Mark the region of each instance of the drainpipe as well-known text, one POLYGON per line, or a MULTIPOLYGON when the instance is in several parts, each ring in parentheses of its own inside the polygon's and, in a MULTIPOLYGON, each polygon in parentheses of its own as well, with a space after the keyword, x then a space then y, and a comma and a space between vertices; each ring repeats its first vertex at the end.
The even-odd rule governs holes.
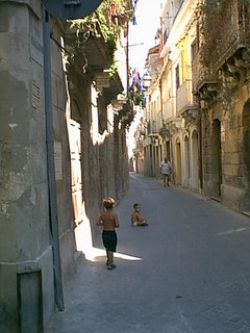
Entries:
POLYGON ((45 109, 46 131, 47 159, 49 206, 50 239, 52 247, 53 255, 54 284, 55 292, 55 303, 59 311, 64 311, 64 304, 62 280, 61 261, 60 257, 58 225, 57 206, 56 186, 54 156, 54 143, 53 122, 52 99, 51 70, 51 61, 50 38, 50 34, 49 15, 45 8, 43 11, 43 33, 44 55, 44 81, 45 109))

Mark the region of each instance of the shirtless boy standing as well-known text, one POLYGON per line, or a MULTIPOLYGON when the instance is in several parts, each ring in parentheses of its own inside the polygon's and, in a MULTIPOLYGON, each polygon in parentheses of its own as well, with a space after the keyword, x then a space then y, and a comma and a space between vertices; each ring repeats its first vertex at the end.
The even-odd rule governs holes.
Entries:
POLYGON ((103 229, 102 234, 102 238, 103 244, 106 250, 107 258, 107 269, 110 270, 114 269, 116 267, 113 262, 114 262, 114 257, 113 253, 116 252, 117 240, 117 235, 115 229, 119 227, 119 221, 118 216, 113 210, 115 202, 114 198, 108 197, 103 199, 103 205, 105 209, 105 211, 101 213, 96 223, 97 226, 102 226, 103 229))

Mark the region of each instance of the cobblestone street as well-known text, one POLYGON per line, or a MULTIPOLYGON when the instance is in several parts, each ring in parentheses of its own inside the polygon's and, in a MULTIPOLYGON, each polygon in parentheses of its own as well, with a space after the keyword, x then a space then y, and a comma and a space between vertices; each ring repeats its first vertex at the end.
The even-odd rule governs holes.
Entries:
POLYGON ((118 234, 119 239, 116 260, 117 268, 112 271, 105 270, 105 255, 97 257, 95 261, 81 259, 78 272, 67 288, 65 298, 66 308, 64 312, 56 314, 45 333, 180 333, 250 333, 250 267, 249 263, 250 243, 250 219, 233 212, 215 202, 173 187, 164 188, 161 182, 132 174, 130 178, 130 190, 117 207, 121 224, 118 234), (134 202, 139 202, 142 207, 142 214, 148 219, 149 227, 130 227, 130 218, 131 208, 134 202))

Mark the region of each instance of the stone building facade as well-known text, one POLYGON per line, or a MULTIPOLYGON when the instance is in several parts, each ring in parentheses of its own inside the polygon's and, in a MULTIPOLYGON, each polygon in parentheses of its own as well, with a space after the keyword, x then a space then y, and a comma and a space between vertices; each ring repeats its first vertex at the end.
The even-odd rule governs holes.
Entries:
MULTIPOLYGON (((0 129, 0 231, 0 329, 1 333, 18 332, 40 332, 53 314, 56 308, 60 310, 64 308, 63 294, 64 286, 75 271, 75 261, 79 253, 94 245, 98 234, 94 226, 95 220, 101 209, 101 198, 106 195, 113 195, 118 201, 128 188, 128 167, 126 141, 126 130, 133 118, 133 105, 123 99, 118 110, 114 111, 112 105, 126 88, 123 83, 127 81, 118 70, 110 76, 108 71, 112 62, 112 57, 102 34, 91 35, 83 41, 78 41, 75 28, 53 17, 44 16, 41 0, 21 1, 0 1, 0 112, 1 116, 0 129), (51 75, 45 68, 51 61, 51 75), (49 58, 44 56, 49 50, 49 58), (49 35, 49 44, 45 39, 49 35)), ((116 49, 125 51, 126 36, 123 29, 116 49)), ((132 9, 130 0, 126 3, 130 14, 132 9)))
POLYGON ((165 1, 162 13, 162 46, 160 55, 163 59, 162 78, 162 101, 163 127, 161 131, 163 137, 168 143, 168 148, 166 153, 172 161, 173 167, 173 180, 176 185, 180 185, 191 189, 195 191, 200 191, 199 171, 199 127, 198 106, 192 92, 192 73, 191 69, 192 59, 192 50, 195 37, 195 9, 198 1, 165 1))
POLYGON ((250 203, 249 174, 250 170, 249 157, 249 121, 250 117, 249 90, 249 77, 250 59, 249 55, 250 29, 249 23, 250 15, 250 3, 242 1, 219 1, 217 7, 212 7, 210 1, 202 1, 199 8, 200 12, 197 34, 197 42, 198 48, 193 67, 194 79, 194 91, 199 96, 202 126, 201 130, 203 171, 203 194, 216 198, 226 205, 236 210, 245 212, 250 210, 250 203))
POLYGON ((152 170, 151 175, 148 171, 147 175, 156 177, 160 177, 159 170, 160 161, 166 156, 170 159, 173 167, 172 180, 173 183, 189 188, 195 191, 200 191, 200 187, 199 170, 200 166, 199 153, 199 124, 198 105, 192 91, 192 73, 191 69, 192 59, 192 46, 196 36, 195 13, 196 2, 192 1, 164 1, 161 16, 161 34, 160 45, 149 50, 148 59, 152 58, 152 50, 155 50, 154 55, 154 62, 148 60, 147 68, 151 76, 152 81, 148 91, 148 101, 147 105, 148 123, 153 125, 151 133, 147 133, 145 140, 145 146, 150 146, 149 153, 145 152, 147 157, 144 160, 153 165, 150 169, 145 164, 145 170, 152 170), (157 112, 151 112, 154 108, 157 112))
POLYGON ((164 148, 159 131, 162 126, 161 89, 161 80, 160 75, 162 64, 160 59, 159 54, 160 45, 158 44, 149 50, 146 62, 146 67, 150 78, 150 82, 145 81, 144 84, 146 90, 145 92, 147 97, 146 100, 146 105, 142 128, 144 127, 143 133, 144 161, 144 175, 152 177, 159 177, 160 172, 159 167, 162 157, 164 148))
POLYGON ((154 146, 159 145, 160 160, 165 154, 169 156, 173 166, 172 182, 215 199, 235 210, 249 214, 250 199, 249 180, 250 165, 249 160, 249 117, 250 113, 249 90, 249 82, 250 54, 249 43, 250 29, 249 25, 250 13, 250 4, 246 1, 226 1, 222 0, 214 2, 208 0, 192 1, 188 0, 180 1, 173 1, 165 0, 163 4, 161 17, 162 35, 158 56, 162 64, 161 70, 156 80, 152 80, 148 93, 148 102, 145 114, 149 116, 148 122, 156 120, 151 118, 150 105, 158 81, 161 102, 158 113, 162 115, 162 126, 154 135, 153 142, 148 132, 144 136, 144 145, 151 147, 148 153, 144 151, 144 168, 146 175, 157 177, 151 166, 155 164, 154 146))

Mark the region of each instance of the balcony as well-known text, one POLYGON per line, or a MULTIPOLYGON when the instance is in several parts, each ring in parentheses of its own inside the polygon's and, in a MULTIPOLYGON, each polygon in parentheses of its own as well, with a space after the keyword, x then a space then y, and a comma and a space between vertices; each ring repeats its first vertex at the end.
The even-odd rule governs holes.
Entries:
POLYGON ((84 74, 86 71, 99 73, 105 69, 109 68, 113 61, 113 57, 107 44, 104 39, 103 35, 100 28, 99 24, 96 22, 89 34, 87 39, 85 36, 90 27, 85 27, 77 34, 77 28, 67 24, 65 34, 65 43, 67 51, 73 55, 68 58, 68 62, 84 74))
POLYGON ((157 125, 155 120, 152 120, 151 123, 150 129, 151 128, 150 134, 156 134, 158 132, 157 129, 157 125))
POLYGON ((248 9, 249 4, 245 4, 243 0, 238 0, 236 1, 232 1, 228 7, 228 11, 227 15, 223 15, 223 20, 221 24, 221 37, 223 37, 223 42, 219 51, 219 54, 214 58, 216 67, 217 68, 221 67, 225 61, 235 54, 238 50, 242 48, 246 48, 250 46, 250 41, 249 24, 250 18, 249 7, 248 9))
MULTIPOLYGON (((109 74, 110 73, 98 73, 96 76, 96 80, 97 86, 102 92, 102 93, 107 105, 114 99, 117 99, 118 94, 120 94, 123 92, 124 88, 122 84, 121 79, 117 71, 111 78, 109 74)), ((126 102, 127 101, 125 101, 120 101, 122 107, 126 102)))
POLYGON ((166 43, 169 35, 168 30, 168 29, 165 29, 164 33, 163 34, 163 40, 165 46, 166 43))
POLYGON ((163 122, 165 123, 174 116, 174 102, 175 98, 173 97, 171 97, 168 99, 163 100, 163 106, 162 104, 163 110, 163 122))
POLYGON ((158 134, 160 129, 162 126, 162 122, 160 118, 161 117, 157 117, 157 119, 156 120, 152 120, 148 123, 150 123, 149 127, 149 131, 148 133, 149 135, 153 135, 158 134))
POLYGON ((250 44, 250 37, 249 26, 250 18, 249 5, 241 0, 234 0, 220 5, 215 12, 215 6, 211 4, 209 11, 205 15, 205 28, 201 34, 201 44, 199 52, 193 57, 192 66, 193 93, 202 95, 202 99, 212 100, 216 97, 218 88, 218 74, 221 69, 229 73, 229 76, 235 77, 239 80, 244 77, 245 68, 249 68, 249 58, 246 51, 250 44))
POLYGON ((192 92, 193 94, 197 94, 200 89, 205 85, 213 84, 217 83, 218 79, 216 71, 213 69, 211 65, 207 66, 203 65, 201 59, 200 52, 198 52, 196 56, 194 58, 192 64, 192 92))
POLYGON ((179 115, 186 110, 192 108, 193 106, 192 86, 192 84, 191 80, 187 80, 183 82, 183 83, 177 90, 176 101, 176 105, 177 115, 179 115))
POLYGON ((219 5, 215 13, 214 6, 213 4, 205 20, 205 25, 206 29, 204 35, 203 33, 204 42, 200 49, 204 63, 216 70, 220 69, 230 57, 234 55, 240 48, 246 48, 250 46, 250 40, 249 25, 250 19, 249 6, 250 5, 241 0, 235 0, 219 5))

